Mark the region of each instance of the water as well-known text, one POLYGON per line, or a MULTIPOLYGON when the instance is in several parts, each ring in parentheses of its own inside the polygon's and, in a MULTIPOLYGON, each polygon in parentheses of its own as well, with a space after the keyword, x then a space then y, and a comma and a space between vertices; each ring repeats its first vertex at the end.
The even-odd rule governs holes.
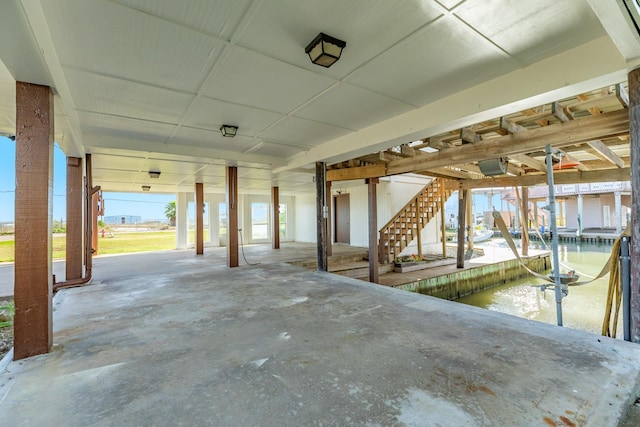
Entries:
MULTIPOLYGON (((510 282, 482 292, 461 298, 456 301, 463 303, 520 317, 557 325, 555 295, 554 289, 542 291, 532 286, 546 283, 542 280, 533 276, 510 282)), ((593 333, 601 334, 607 296, 609 275, 583 286, 569 286, 569 295, 562 300, 563 323, 565 327, 593 333)), ((563 244, 558 247, 562 273, 573 268, 581 276, 579 281, 585 281, 588 276, 596 277, 606 262, 611 252, 612 245, 579 244, 563 244)), ((622 335, 622 325, 620 312, 617 333, 619 339, 622 335)), ((502 246, 499 241, 495 240, 484 248, 486 252, 492 246, 502 246)), ((530 248, 537 249, 545 249, 534 244, 530 248)))

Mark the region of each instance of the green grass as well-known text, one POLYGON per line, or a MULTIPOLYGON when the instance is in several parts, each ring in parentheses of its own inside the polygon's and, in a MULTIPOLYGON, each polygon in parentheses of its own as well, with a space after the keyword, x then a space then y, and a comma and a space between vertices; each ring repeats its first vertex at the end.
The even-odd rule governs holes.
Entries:
MULTIPOLYGON (((99 255, 138 252, 169 250, 175 248, 175 231, 158 231, 156 232, 120 233, 114 233, 114 237, 110 237, 109 234, 98 238, 99 250, 99 255)), ((14 262, 14 240, 0 242, 0 262, 14 262)), ((54 236, 52 244, 53 248, 53 259, 65 258, 66 244, 65 236, 54 236)))
POLYGON ((0 321, 0 328, 11 327, 13 323, 13 318, 15 311, 14 301, 11 301, 4 305, 0 305, 0 314, 3 314, 2 318, 4 319, 8 317, 9 320, 0 321))

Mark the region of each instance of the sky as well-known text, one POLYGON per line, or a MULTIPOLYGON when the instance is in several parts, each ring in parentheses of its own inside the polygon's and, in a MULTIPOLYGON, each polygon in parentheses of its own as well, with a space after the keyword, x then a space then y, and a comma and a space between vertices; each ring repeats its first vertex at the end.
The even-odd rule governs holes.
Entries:
MULTIPOLYGON (((116 215, 128 215, 139 216, 144 220, 162 220, 166 219, 164 212, 165 207, 168 202, 175 200, 175 195, 167 194, 148 194, 103 192, 103 198, 105 202, 105 216, 116 215)), ((15 142, 5 137, 0 137, 0 222, 14 222, 15 192, 15 142)), ((66 156, 56 143, 54 148, 53 205, 53 219, 66 221, 66 156)), ((93 185, 101 185, 98 181, 93 185)))

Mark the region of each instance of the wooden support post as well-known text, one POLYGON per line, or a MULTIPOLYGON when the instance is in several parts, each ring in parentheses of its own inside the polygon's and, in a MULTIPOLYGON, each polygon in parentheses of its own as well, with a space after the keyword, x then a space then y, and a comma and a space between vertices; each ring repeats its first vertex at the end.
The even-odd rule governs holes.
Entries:
POLYGON ((522 256, 528 256, 529 238, 529 208, 528 210, 529 202, 529 196, 528 187, 522 187, 522 205, 521 209, 522 215, 522 256))
POLYGON ((469 190, 458 190, 458 220, 457 243, 457 268, 464 268, 465 237, 465 233, 466 223, 465 219, 466 207, 467 199, 469 190))
POLYGON ((20 359, 48 352, 52 345, 52 243, 51 239, 53 148, 54 127, 53 96, 49 87, 20 82, 16 82, 16 159, 15 228, 14 297, 15 306, 14 329, 14 360, 20 359))
POLYGON ((416 238, 417 238, 416 242, 417 246, 417 254, 421 259, 423 254, 422 251, 422 237, 423 221, 422 214, 423 216, 421 198, 421 194, 418 194, 415 201, 416 205, 416 231, 417 233, 416 238))
MULTIPOLYGON (((631 173, 631 186, 632 190, 631 205, 632 218, 631 237, 631 252, 630 256, 631 260, 640 260, 640 218, 638 218, 640 211, 640 69, 635 69, 628 74, 629 101, 630 139, 631 173)), ((631 322, 631 341, 640 343, 640 262, 631 262, 631 284, 630 288, 631 322)))
POLYGON ((91 226, 92 232, 92 240, 91 238, 92 246, 92 255, 99 255, 98 227, 98 215, 100 203, 100 196, 97 192, 92 194, 91 226))
POLYGON ((316 162, 316 173, 315 177, 316 181, 317 201, 317 267, 318 271, 328 271, 327 248, 327 218, 328 207, 326 201, 326 164, 323 162, 316 162))
POLYGON ((204 239, 203 235, 204 231, 203 223, 204 207, 204 200, 203 183, 195 183, 195 223, 196 245, 196 255, 202 255, 204 252, 204 239))
POLYGON ((472 251, 474 248, 475 221, 473 213, 473 194, 470 189, 467 194, 466 201, 466 221, 468 225, 466 228, 468 228, 467 240, 467 250, 472 251))
POLYGON ((238 188, 237 186, 238 174, 236 166, 227 166, 226 175, 226 194, 227 216, 227 236, 228 240, 227 247, 227 263, 228 267, 235 267, 239 266, 238 249, 238 188))
POLYGON ((440 208, 441 206, 440 213, 441 226, 442 240, 442 248, 443 258, 447 257, 446 233, 446 221, 445 202, 446 204, 445 195, 445 187, 444 182, 441 182, 440 189, 440 208))
POLYGON ((65 280, 81 279, 83 272, 83 180, 82 159, 74 157, 67 157, 66 184, 66 244, 65 267, 65 280))
POLYGON ((273 215, 272 228, 272 249, 280 249, 280 223, 279 212, 280 214, 279 205, 279 187, 273 186, 271 189, 272 215, 273 215))
POLYGON ((331 181, 326 181, 326 188, 325 193, 327 208, 327 214, 326 229, 327 227, 326 244, 327 256, 332 256, 332 240, 333 236, 332 229, 332 219, 331 212, 333 204, 333 199, 331 191, 331 181))
POLYGON ((94 209, 93 196, 94 192, 92 174, 92 155, 88 152, 85 156, 85 195, 84 199, 85 207, 85 231, 84 235, 86 248, 85 253, 85 275, 90 276, 92 273, 92 269, 93 253, 90 249, 93 241, 93 228, 92 224, 94 213, 94 209))
POLYGON ((365 180, 368 186, 368 217, 369 239, 369 282, 378 283, 378 260, 379 256, 378 249, 378 242, 377 238, 378 234, 377 213, 377 185, 379 181, 378 178, 370 178, 365 180))

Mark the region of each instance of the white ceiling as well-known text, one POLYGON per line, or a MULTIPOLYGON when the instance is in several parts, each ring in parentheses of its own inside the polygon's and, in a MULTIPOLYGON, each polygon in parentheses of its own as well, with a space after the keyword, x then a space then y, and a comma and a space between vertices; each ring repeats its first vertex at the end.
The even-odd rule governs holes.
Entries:
POLYGON ((283 195, 315 190, 309 167, 313 162, 343 160, 440 132, 497 111, 510 112, 532 105, 542 97, 569 95, 618 81, 633 65, 633 41, 621 56, 598 18, 607 15, 607 28, 612 28, 610 14, 593 11, 586 0, 315 0, 4 0, 0 18, 0 134, 15 134, 15 80, 51 85, 56 95, 56 140, 69 156, 93 153, 95 184, 108 191, 140 191, 142 184, 151 185, 153 192, 192 191, 194 182, 204 182, 206 190, 223 191, 225 164, 238 164, 242 191, 267 192, 272 185, 279 185, 283 195), (303 48, 321 31, 348 42, 341 59, 329 70, 310 63, 303 48), (240 126, 237 138, 223 138, 218 130, 223 123, 240 126), (152 180, 148 176, 149 169, 161 170, 161 178, 152 180))

